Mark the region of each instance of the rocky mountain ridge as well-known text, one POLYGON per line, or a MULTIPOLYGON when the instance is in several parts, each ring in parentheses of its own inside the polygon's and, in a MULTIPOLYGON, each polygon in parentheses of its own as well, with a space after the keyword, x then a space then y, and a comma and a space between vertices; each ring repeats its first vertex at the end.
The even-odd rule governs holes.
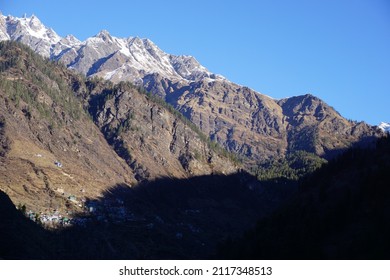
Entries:
POLYGON ((191 56, 178 56, 167 54, 149 40, 135 37, 123 38, 116 38, 104 30, 82 42, 72 36, 61 38, 52 30, 44 26, 35 16, 22 18, 0 16, 0 35, 3 40, 15 40, 26 44, 38 53, 57 61, 90 77, 97 76, 114 82, 129 81, 162 98, 183 114, 207 135, 230 151, 246 158, 249 166, 273 159, 283 158, 292 151, 303 150, 325 158, 329 158, 359 141, 367 142, 383 134, 381 130, 361 122, 348 121, 326 103, 312 95, 299 96, 280 100, 276 100, 245 87, 236 84, 218 75, 211 73, 191 56))

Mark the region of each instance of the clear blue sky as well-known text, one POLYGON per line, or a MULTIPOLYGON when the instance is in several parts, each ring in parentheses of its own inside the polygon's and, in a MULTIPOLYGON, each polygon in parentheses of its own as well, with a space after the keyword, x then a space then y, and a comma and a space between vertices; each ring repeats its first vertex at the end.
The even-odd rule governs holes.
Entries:
POLYGON ((0 0, 0 9, 5 15, 10 14, 21 17, 25 12, 29 16, 33 13, 39 17, 44 24, 52 28, 61 36, 72 34, 83 40, 105 28, 113 35, 119 37, 137 36, 151 39, 163 50, 169 53, 193 55, 212 72, 221 74, 232 81, 249 87, 275 98, 311 93, 321 98, 347 118, 377 124, 381 121, 390 122, 390 0, 290 0, 237 0, 155 1, 127 0, 93 1, 77 0, 58 1, 48 0, 0 0))

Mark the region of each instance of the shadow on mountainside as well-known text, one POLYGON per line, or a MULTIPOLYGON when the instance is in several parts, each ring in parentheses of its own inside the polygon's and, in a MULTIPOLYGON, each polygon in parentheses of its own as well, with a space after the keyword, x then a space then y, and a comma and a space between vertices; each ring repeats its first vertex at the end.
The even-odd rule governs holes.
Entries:
POLYGON ((126 186, 116 186, 107 191, 101 199, 87 201, 85 205, 88 213, 75 217, 73 226, 54 231, 45 230, 22 215, 3 192, 1 196, 1 250, 0 258, 13 259, 208 259, 213 257, 219 244, 229 239, 239 237, 244 231, 253 227, 258 219, 268 215, 296 190, 293 184, 289 187, 262 183, 245 172, 231 175, 214 175, 194 177, 189 179, 178 179, 162 178, 130 188, 126 186))
POLYGON ((374 136, 364 136, 357 142, 351 143, 351 145, 349 148, 333 149, 324 149, 324 154, 322 157, 327 160, 331 160, 343 155, 346 152, 351 149, 370 149, 375 148, 375 146, 378 140, 378 137, 374 136))
POLYGON ((303 180, 296 195, 271 215, 260 220, 256 227, 244 234, 242 238, 227 242, 220 247, 218 257, 230 259, 390 259, 390 244, 389 240, 390 230, 390 194, 389 181, 390 159, 390 137, 385 137, 376 141, 376 147, 369 149, 356 148, 349 150, 303 180))
POLYGON ((51 239, 51 234, 35 223, 27 218, 19 211, 15 207, 15 206, 10 199, 4 192, 0 191, 0 259, 50 259, 54 257, 49 249, 49 246, 41 246, 46 244, 46 240, 51 239))
POLYGON ((86 212, 74 218, 72 226, 56 230, 48 230, 29 220, 14 206, 6 194, 0 192, 0 258, 9 259, 206 259, 217 258, 248 259, 388 259, 390 250, 389 234, 390 196, 388 185, 388 172, 390 168, 390 137, 379 139, 375 148, 366 149, 358 148, 349 150, 312 174, 305 177, 299 183, 286 180, 260 181, 245 172, 229 175, 212 175, 195 177, 187 179, 160 178, 150 182, 144 182, 132 188, 124 185, 117 185, 106 191, 100 199, 85 201, 86 212))

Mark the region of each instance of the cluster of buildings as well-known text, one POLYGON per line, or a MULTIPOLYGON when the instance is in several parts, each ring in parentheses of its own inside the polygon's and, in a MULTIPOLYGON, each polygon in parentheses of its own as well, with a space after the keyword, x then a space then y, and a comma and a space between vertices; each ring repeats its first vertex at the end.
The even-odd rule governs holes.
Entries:
POLYGON ((142 224, 143 219, 138 218, 125 207, 123 201, 119 199, 109 199, 102 201, 87 201, 84 199, 78 199, 73 195, 68 195, 67 200, 82 208, 83 210, 82 214, 72 216, 73 212, 67 211, 62 215, 58 209, 53 209, 38 213, 31 210, 25 210, 26 217, 33 221, 49 227, 54 227, 74 225, 83 226, 90 222, 102 222, 121 223, 125 221, 141 222, 142 224))
POLYGON ((53 227, 62 226, 66 226, 71 224, 72 219, 64 215, 61 215, 59 211, 58 210, 54 210, 50 213, 46 213, 42 212, 40 213, 36 213, 30 210, 25 213, 28 218, 33 221, 44 225, 53 227))

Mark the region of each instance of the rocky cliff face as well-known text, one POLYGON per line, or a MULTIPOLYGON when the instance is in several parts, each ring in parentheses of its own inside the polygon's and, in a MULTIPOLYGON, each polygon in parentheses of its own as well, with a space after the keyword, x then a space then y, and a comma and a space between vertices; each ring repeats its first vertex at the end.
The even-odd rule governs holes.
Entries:
MULTIPOLYGON (((177 85, 173 85, 175 89, 167 88, 165 98, 194 123, 205 133, 212 139, 216 141, 235 153, 242 155, 251 160, 256 161, 284 154, 287 148, 286 133, 286 128, 283 123, 283 115, 281 107, 272 99, 264 95, 261 95, 253 91, 248 88, 239 86, 227 81, 205 80, 198 82, 194 82, 187 86, 177 85)), ((153 91, 152 83, 150 83, 148 89, 153 91)))
POLYGON ((115 86, 109 91, 94 90, 90 102, 89 110, 96 123, 104 133, 109 141, 126 160, 133 169, 138 179, 149 179, 164 176, 179 178, 195 175, 217 173, 231 173, 236 170, 234 166, 222 156, 212 149, 205 136, 198 131, 178 113, 176 113, 161 101, 150 95, 143 94, 130 84, 122 83, 115 86))
POLYGON ((294 97, 280 100, 278 103, 282 108, 285 120, 287 132, 288 151, 299 150, 304 150, 327 158, 331 157, 348 147, 353 143, 358 143, 362 145, 366 145, 379 136, 384 135, 381 131, 362 122, 359 123, 347 120, 340 115, 337 111, 315 96, 309 94, 307 95, 294 97))

